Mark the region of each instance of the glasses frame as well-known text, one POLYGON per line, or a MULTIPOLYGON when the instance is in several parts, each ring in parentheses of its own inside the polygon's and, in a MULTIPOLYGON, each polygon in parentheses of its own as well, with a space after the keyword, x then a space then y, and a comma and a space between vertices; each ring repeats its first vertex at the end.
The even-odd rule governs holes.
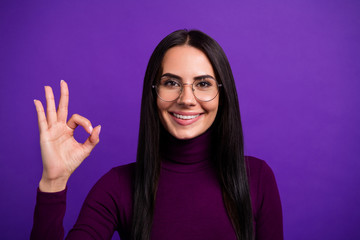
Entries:
POLYGON ((194 92, 195 92, 195 90, 193 86, 196 81, 194 81, 194 82, 190 84, 191 83, 184 83, 180 82, 181 86, 180 91, 178 97, 173 100, 166 100, 160 97, 157 90, 158 86, 156 85, 152 85, 152 88, 156 90, 155 91, 158 97, 163 101, 168 102, 172 102, 177 101, 180 97, 183 91, 184 87, 184 86, 189 85, 189 86, 191 85, 192 92, 195 98, 200 101, 203 102, 207 102, 211 101, 219 94, 220 88, 221 87, 224 85, 217 83, 218 90, 216 94, 212 99, 208 100, 202 100, 197 97, 194 92))

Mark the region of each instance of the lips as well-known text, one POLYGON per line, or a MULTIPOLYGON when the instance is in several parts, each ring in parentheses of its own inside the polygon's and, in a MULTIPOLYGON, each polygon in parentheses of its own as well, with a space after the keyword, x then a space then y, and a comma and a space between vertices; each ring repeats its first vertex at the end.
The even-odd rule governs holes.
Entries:
POLYGON ((193 119, 199 116, 201 114, 191 115, 183 115, 175 113, 173 113, 171 114, 177 118, 186 120, 193 119))
POLYGON ((200 119, 201 113, 177 113, 171 112, 170 115, 175 122, 180 125, 187 126, 185 125, 189 125, 195 122, 200 119))

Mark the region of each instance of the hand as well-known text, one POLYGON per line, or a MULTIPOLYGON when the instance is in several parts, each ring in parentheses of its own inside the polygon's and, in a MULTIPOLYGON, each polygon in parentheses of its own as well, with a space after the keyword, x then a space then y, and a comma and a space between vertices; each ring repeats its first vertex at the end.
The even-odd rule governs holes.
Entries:
POLYGON ((69 95, 68 87, 66 82, 62 80, 60 84, 61 86, 61 95, 58 108, 56 112, 53 92, 51 87, 45 85, 46 105, 46 117, 42 103, 38 100, 34 100, 38 117, 40 135, 41 157, 42 155, 43 169, 42 178, 39 184, 40 190, 44 192, 56 192, 65 189, 68 179, 75 170, 90 153, 99 141, 99 137, 101 126, 98 126, 93 129, 90 121, 82 116, 75 114, 67 122, 69 95), (77 142, 74 137, 74 131, 78 125, 82 126, 90 135, 84 143, 77 142))

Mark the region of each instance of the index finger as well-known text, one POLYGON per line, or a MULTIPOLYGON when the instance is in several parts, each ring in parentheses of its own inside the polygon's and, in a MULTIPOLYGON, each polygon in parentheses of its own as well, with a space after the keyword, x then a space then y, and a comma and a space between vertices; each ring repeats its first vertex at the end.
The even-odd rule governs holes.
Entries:
POLYGON ((34 102, 36 109, 38 117, 38 121, 39 129, 40 133, 48 128, 48 124, 46 118, 44 110, 42 103, 38 100, 34 99, 34 102))
POLYGON ((58 119, 58 121, 66 122, 68 113, 69 94, 68 86, 66 82, 63 80, 62 79, 60 83, 61 89, 61 94, 58 109, 57 113, 58 119))

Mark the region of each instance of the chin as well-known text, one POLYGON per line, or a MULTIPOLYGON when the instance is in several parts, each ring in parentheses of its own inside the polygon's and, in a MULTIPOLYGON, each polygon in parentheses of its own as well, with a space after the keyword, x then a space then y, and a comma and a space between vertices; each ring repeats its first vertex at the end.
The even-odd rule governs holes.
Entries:
POLYGON ((171 131, 170 129, 169 133, 174 137, 181 140, 185 140, 194 138, 200 135, 206 131, 200 131, 192 130, 188 129, 190 130, 180 131, 171 131))

